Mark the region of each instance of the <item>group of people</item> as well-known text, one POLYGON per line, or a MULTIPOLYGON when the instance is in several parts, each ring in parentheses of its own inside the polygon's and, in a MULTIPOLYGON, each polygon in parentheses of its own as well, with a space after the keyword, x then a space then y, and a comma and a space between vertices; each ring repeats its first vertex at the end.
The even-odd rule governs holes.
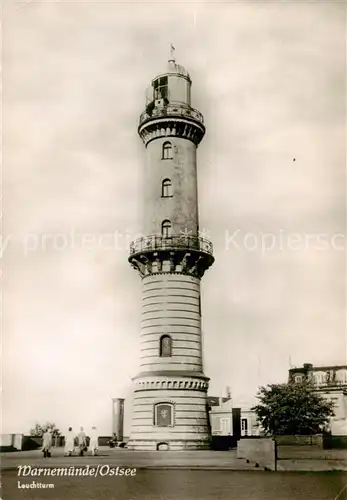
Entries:
MULTIPOLYGON (((75 440, 77 441, 77 447, 80 456, 83 456, 86 451, 90 450, 93 456, 97 454, 98 448, 98 438, 97 431, 95 426, 93 426, 90 437, 89 445, 88 447, 87 437, 82 426, 79 432, 76 437, 71 427, 70 426, 65 438, 65 443, 64 454, 71 457, 76 447, 75 440)), ((45 458, 51 456, 52 438, 52 433, 51 429, 47 429, 43 436, 43 441, 42 450, 45 458)))

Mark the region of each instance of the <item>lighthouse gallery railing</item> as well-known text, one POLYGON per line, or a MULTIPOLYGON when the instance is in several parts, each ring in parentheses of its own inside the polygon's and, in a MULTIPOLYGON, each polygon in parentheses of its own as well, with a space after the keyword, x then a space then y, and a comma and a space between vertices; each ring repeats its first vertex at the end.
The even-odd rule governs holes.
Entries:
POLYGON ((171 250, 182 249, 200 251, 212 255, 213 251, 213 246, 211 242, 201 237, 191 236, 174 235, 169 237, 159 236, 151 236, 140 238, 132 242, 130 246, 130 253, 131 255, 146 251, 165 250, 171 250))
POLYGON ((149 113, 145 110, 140 116, 139 125, 141 125, 145 122, 150 119, 163 117, 170 116, 179 116, 193 119, 201 123, 204 123, 203 115, 197 110, 193 108, 181 106, 168 105, 162 108, 156 107, 149 113))

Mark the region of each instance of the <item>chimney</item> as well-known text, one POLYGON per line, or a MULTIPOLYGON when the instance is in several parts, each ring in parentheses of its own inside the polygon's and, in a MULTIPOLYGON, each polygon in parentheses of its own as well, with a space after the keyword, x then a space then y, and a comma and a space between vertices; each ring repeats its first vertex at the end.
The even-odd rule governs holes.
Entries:
POLYGON ((124 415, 124 399, 120 398, 112 398, 112 433, 116 434, 118 442, 123 440, 124 415))
POLYGON ((219 397, 219 405, 221 408, 223 401, 222 391, 219 397))

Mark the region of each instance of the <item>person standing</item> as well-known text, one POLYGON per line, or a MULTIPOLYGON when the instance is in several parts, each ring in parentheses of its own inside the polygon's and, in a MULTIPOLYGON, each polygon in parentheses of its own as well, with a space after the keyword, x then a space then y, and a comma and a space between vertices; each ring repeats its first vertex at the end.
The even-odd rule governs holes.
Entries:
POLYGON ((78 446, 80 451, 79 455, 82 456, 84 455, 84 451, 86 451, 87 446, 86 435, 82 426, 80 429, 80 431, 77 437, 78 437, 78 446))
POLYGON ((70 456, 71 456, 75 446, 74 444, 74 440, 75 438, 71 427, 70 426, 67 434, 65 438, 65 445, 64 454, 70 456))
POLYGON ((52 440, 52 436, 51 429, 50 428, 46 428, 48 429, 44 432, 43 437, 42 450, 45 458, 50 457, 51 455, 52 440))
POLYGON ((117 447, 117 434, 115 433, 113 433, 111 440, 109 442, 111 448, 117 447))
POLYGON ((93 456, 96 455, 97 455, 98 447, 98 437, 97 430, 95 426, 93 426, 92 429, 90 439, 89 449, 91 450, 93 456))

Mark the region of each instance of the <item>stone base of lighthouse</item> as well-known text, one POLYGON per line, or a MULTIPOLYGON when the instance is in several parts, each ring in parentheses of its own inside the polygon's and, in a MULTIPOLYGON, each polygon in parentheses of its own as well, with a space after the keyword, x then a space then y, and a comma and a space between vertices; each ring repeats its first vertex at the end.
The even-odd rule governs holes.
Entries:
POLYGON ((136 380, 136 388, 134 394, 130 440, 127 447, 134 450, 193 450, 209 448, 211 438, 207 407, 207 396, 208 380, 204 375, 192 376, 178 375, 177 373, 173 376, 139 376, 136 380), (158 421, 161 417, 161 412, 166 412, 166 419, 170 415, 165 426, 158 426, 158 421))

